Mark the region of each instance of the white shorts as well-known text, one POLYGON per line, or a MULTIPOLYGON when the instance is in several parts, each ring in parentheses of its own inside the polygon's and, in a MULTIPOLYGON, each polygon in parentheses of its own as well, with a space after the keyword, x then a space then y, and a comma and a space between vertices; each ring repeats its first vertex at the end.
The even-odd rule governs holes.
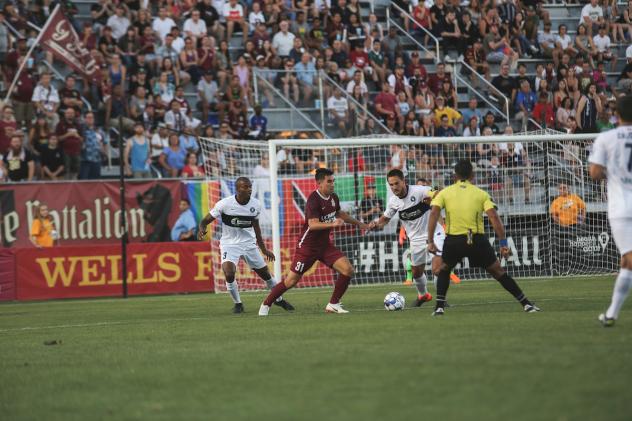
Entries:
MULTIPOLYGON (((410 248, 411 250, 410 256, 412 265, 417 266, 425 265, 427 261, 429 252, 428 251, 426 241, 424 238, 423 241, 418 243, 413 243, 410 248)), ((435 256, 441 256, 444 242, 445 238, 445 232, 441 229, 435 230, 434 238, 434 242, 438 250, 435 256)))
POLYGON ((609 220, 611 228, 614 241, 621 255, 625 255, 627 253, 632 252, 632 218, 622 218, 618 219, 611 219, 609 220))
POLYGON ((231 262, 237 266, 242 257, 249 266, 253 269, 260 269, 266 266, 264 259, 256 245, 251 244, 247 245, 234 244, 224 245, 220 245, 221 263, 227 262, 231 262))

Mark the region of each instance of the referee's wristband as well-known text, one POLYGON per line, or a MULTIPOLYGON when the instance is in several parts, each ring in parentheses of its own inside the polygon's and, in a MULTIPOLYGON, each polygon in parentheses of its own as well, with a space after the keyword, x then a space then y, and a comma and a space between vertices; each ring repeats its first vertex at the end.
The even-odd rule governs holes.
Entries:
POLYGON ((508 247, 508 241, 507 239, 503 239, 499 241, 500 248, 501 247, 508 247))

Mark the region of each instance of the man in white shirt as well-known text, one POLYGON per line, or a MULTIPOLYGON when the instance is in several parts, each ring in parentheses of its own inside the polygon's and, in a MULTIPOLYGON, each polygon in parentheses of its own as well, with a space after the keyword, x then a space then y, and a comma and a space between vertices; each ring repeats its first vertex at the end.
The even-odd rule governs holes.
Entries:
POLYGON ((165 123, 160 123, 158 126, 158 130, 152 135, 151 142, 151 156, 152 162, 157 166, 160 156, 169 145, 168 141, 169 139, 169 133, 167 127, 165 123))
POLYGON ((599 24, 603 21, 603 11, 602 7, 598 4, 598 0, 590 0, 590 3, 585 5, 582 9, 579 23, 585 25, 588 31, 588 35, 592 36, 594 31, 596 32, 599 24))
POLYGON ((244 10, 241 4, 238 3, 237 0, 229 0, 229 2, 225 3, 223 7, 223 12, 222 14, 226 21, 227 31, 227 39, 230 40, 235 29, 235 25, 238 24, 241 29, 243 33, 243 37, 244 43, 247 41, 248 29, 245 23, 245 19, 244 10))
POLYGON ((349 121, 348 114, 348 103, 347 99, 341 96, 341 92, 339 89, 335 89, 333 95, 327 101, 327 108, 329 112, 330 120, 333 124, 337 125, 340 131, 346 136, 349 121))
POLYGON ((566 25, 562 24, 558 28, 558 33, 555 39, 555 44, 557 52, 557 63, 559 63, 563 54, 566 53, 573 57, 579 52, 573 47, 573 40, 568 34, 566 25))
POLYGON ((362 79, 362 71, 356 70, 354 73, 353 78, 347 85, 346 92, 352 95, 356 86, 360 86, 360 90, 362 95, 366 98, 368 95, 368 88, 366 84, 362 79))
POLYGON ((60 99, 59 94, 55 87, 51 83, 51 75, 48 73, 43 73, 38 84, 33 91, 32 101, 35 107, 35 112, 44 116, 51 129, 56 127, 59 121, 59 117, 57 111, 60 105, 60 99))
POLYGON ((157 34, 163 43, 166 35, 170 33, 172 28, 177 24, 172 19, 168 17, 166 8, 162 7, 159 10, 159 14, 158 18, 154 19, 152 26, 153 31, 157 34))
POLYGON ((213 70, 208 70, 204 75, 204 77, 198 82, 197 91, 202 109, 203 121, 208 121, 208 115, 211 110, 218 110, 218 103, 217 98, 218 90, 218 86, 215 80, 213 80, 213 70))
POLYGON ((288 31, 289 27, 289 23, 284 20, 279 25, 280 31, 273 36, 272 42, 272 46, 275 51, 279 57, 287 57, 293 47, 295 35, 288 31))
POLYGON ((616 70, 617 56, 612 52, 611 47, 611 42, 610 38, 607 34, 605 25, 601 25, 599 28, 599 34, 593 37, 593 42, 598 51, 597 61, 611 61, 611 68, 613 72, 616 70))
POLYGON ((621 255, 621 268, 615 283, 611 304, 605 313, 600 314, 598 318, 604 327, 613 327, 632 286, 632 138, 632 95, 621 96, 617 101, 616 113, 620 123, 619 127, 600 134, 595 140, 589 160, 590 165, 589 169, 591 177, 595 180, 607 180, 608 198, 608 216, 614 241, 621 255))
POLYGON ((191 12, 191 17, 185 21, 183 28, 185 35, 194 39, 194 43, 197 39, 201 38, 207 34, 207 28, 206 24, 204 20, 200 19, 200 14, 199 10, 195 9, 191 12))
POLYGON ((632 61, 632 43, 631 45, 627 47, 625 55, 628 62, 632 61))
POLYGON ((126 34, 127 29, 130 25, 130 21, 125 14, 125 9, 123 4, 118 4, 115 9, 115 14, 109 17, 107 21, 107 25, 112 29, 112 37, 118 41, 126 34))
POLYGON ((179 132, 184 130, 187 124, 187 116, 182 110, 180 103, 175 99, 170 102, 170 110, 165 113, 164 117, 164 121, 169 129, 174 130, 179 132))

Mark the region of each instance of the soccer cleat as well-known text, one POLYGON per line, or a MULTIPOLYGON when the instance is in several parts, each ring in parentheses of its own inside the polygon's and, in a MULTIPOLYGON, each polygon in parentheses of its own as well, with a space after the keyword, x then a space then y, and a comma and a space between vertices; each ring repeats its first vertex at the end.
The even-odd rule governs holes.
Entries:
POLYGON ((416 299, 413 305, 415 306, 413 307, 419 307, 426 302, 428 302, 432 300, 432 295, 429 293, 427 293, 423 295, 419 295, 416 299))
POLYGON ((528 313, 533 313, 541 311, 541 309, 534 304, 531 303, 529 304, 524 305, 524 311, 528 313))
POLYGON ((443 316, 445 312, 444 313, 444 308, 440 307, 438 308, 436 308, 432 314, 433 317, 438 316, 443 316))
POLYGON ((334 304, 330 303, 328 303, 325 309, 326 312, 329 313, 345 314, 350 312, 343 308, 341 303, 334 304))
POLYGON ((233 308, 233 313, 235 314, 239 314, 244 312, 244 308, 243 303, 236 303, 233 308))
POLYGON ((605 313, 603 313, 598 316, 598 319, 601 323, 603 327, 613 327, 615 323, 615 320, 616 319, 607 317, 605 313))
POLYGON ((283 299, 274 302, 274 304, 282 308, 287 311, 294 311, 295 309, 293 305, 292 305, 287 301, 283 299))
POLYGON ((266 304, 261 304, 258 314, 260 316, 268 316, 270 310, 270 306, 264 305, 266 304))

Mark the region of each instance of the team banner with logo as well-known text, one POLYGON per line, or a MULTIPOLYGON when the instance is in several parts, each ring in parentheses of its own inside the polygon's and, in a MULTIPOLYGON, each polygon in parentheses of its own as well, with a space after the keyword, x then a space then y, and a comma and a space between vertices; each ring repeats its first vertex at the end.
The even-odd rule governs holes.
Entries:
MULTIPOLYGON (((120 248, 114 245, 101 246, 61 247, 45 249, 17 249, 16 258, 17 300, 29 300, 90 297, 120 296, 122 292, 122 277, 120 248)), ((137 295, 213 291, 212 273, 210 263, 210 250, 207 243, 200 242, 182 242, 174 243, 130 244, 128 250, 128 290, 130 295, 137 295)))
MULTIPOLYGON (((74 182, 72 183, 56 183, 8 184, 0 185, 0 245, 4 247, 32 247, 29 235, 36 208, 42 203, 47 204, 60 237, 61 245, 98 245, 119 242, 122 235, 119 200, 120 196, 118 182, 74 182)), ((128 182, 126 189, 126 213, 129 240, 133 242, 145 241, 150 242, 170 241, 170 231, 179 214, 178 203, 181 196, 181 183, 177 181, 154 182, 128 182)))
POLYGON ((56 7, 43 28, 40 39, 40 46, 45 50, 49 51, 58 59, 64 62, 78 73, 87 78, 94 79, 98 77, 99 71, 96 62, 92 57, 89 50, 84 47, 78 35, 68 19, 64 16, 62 7, 56 7))

